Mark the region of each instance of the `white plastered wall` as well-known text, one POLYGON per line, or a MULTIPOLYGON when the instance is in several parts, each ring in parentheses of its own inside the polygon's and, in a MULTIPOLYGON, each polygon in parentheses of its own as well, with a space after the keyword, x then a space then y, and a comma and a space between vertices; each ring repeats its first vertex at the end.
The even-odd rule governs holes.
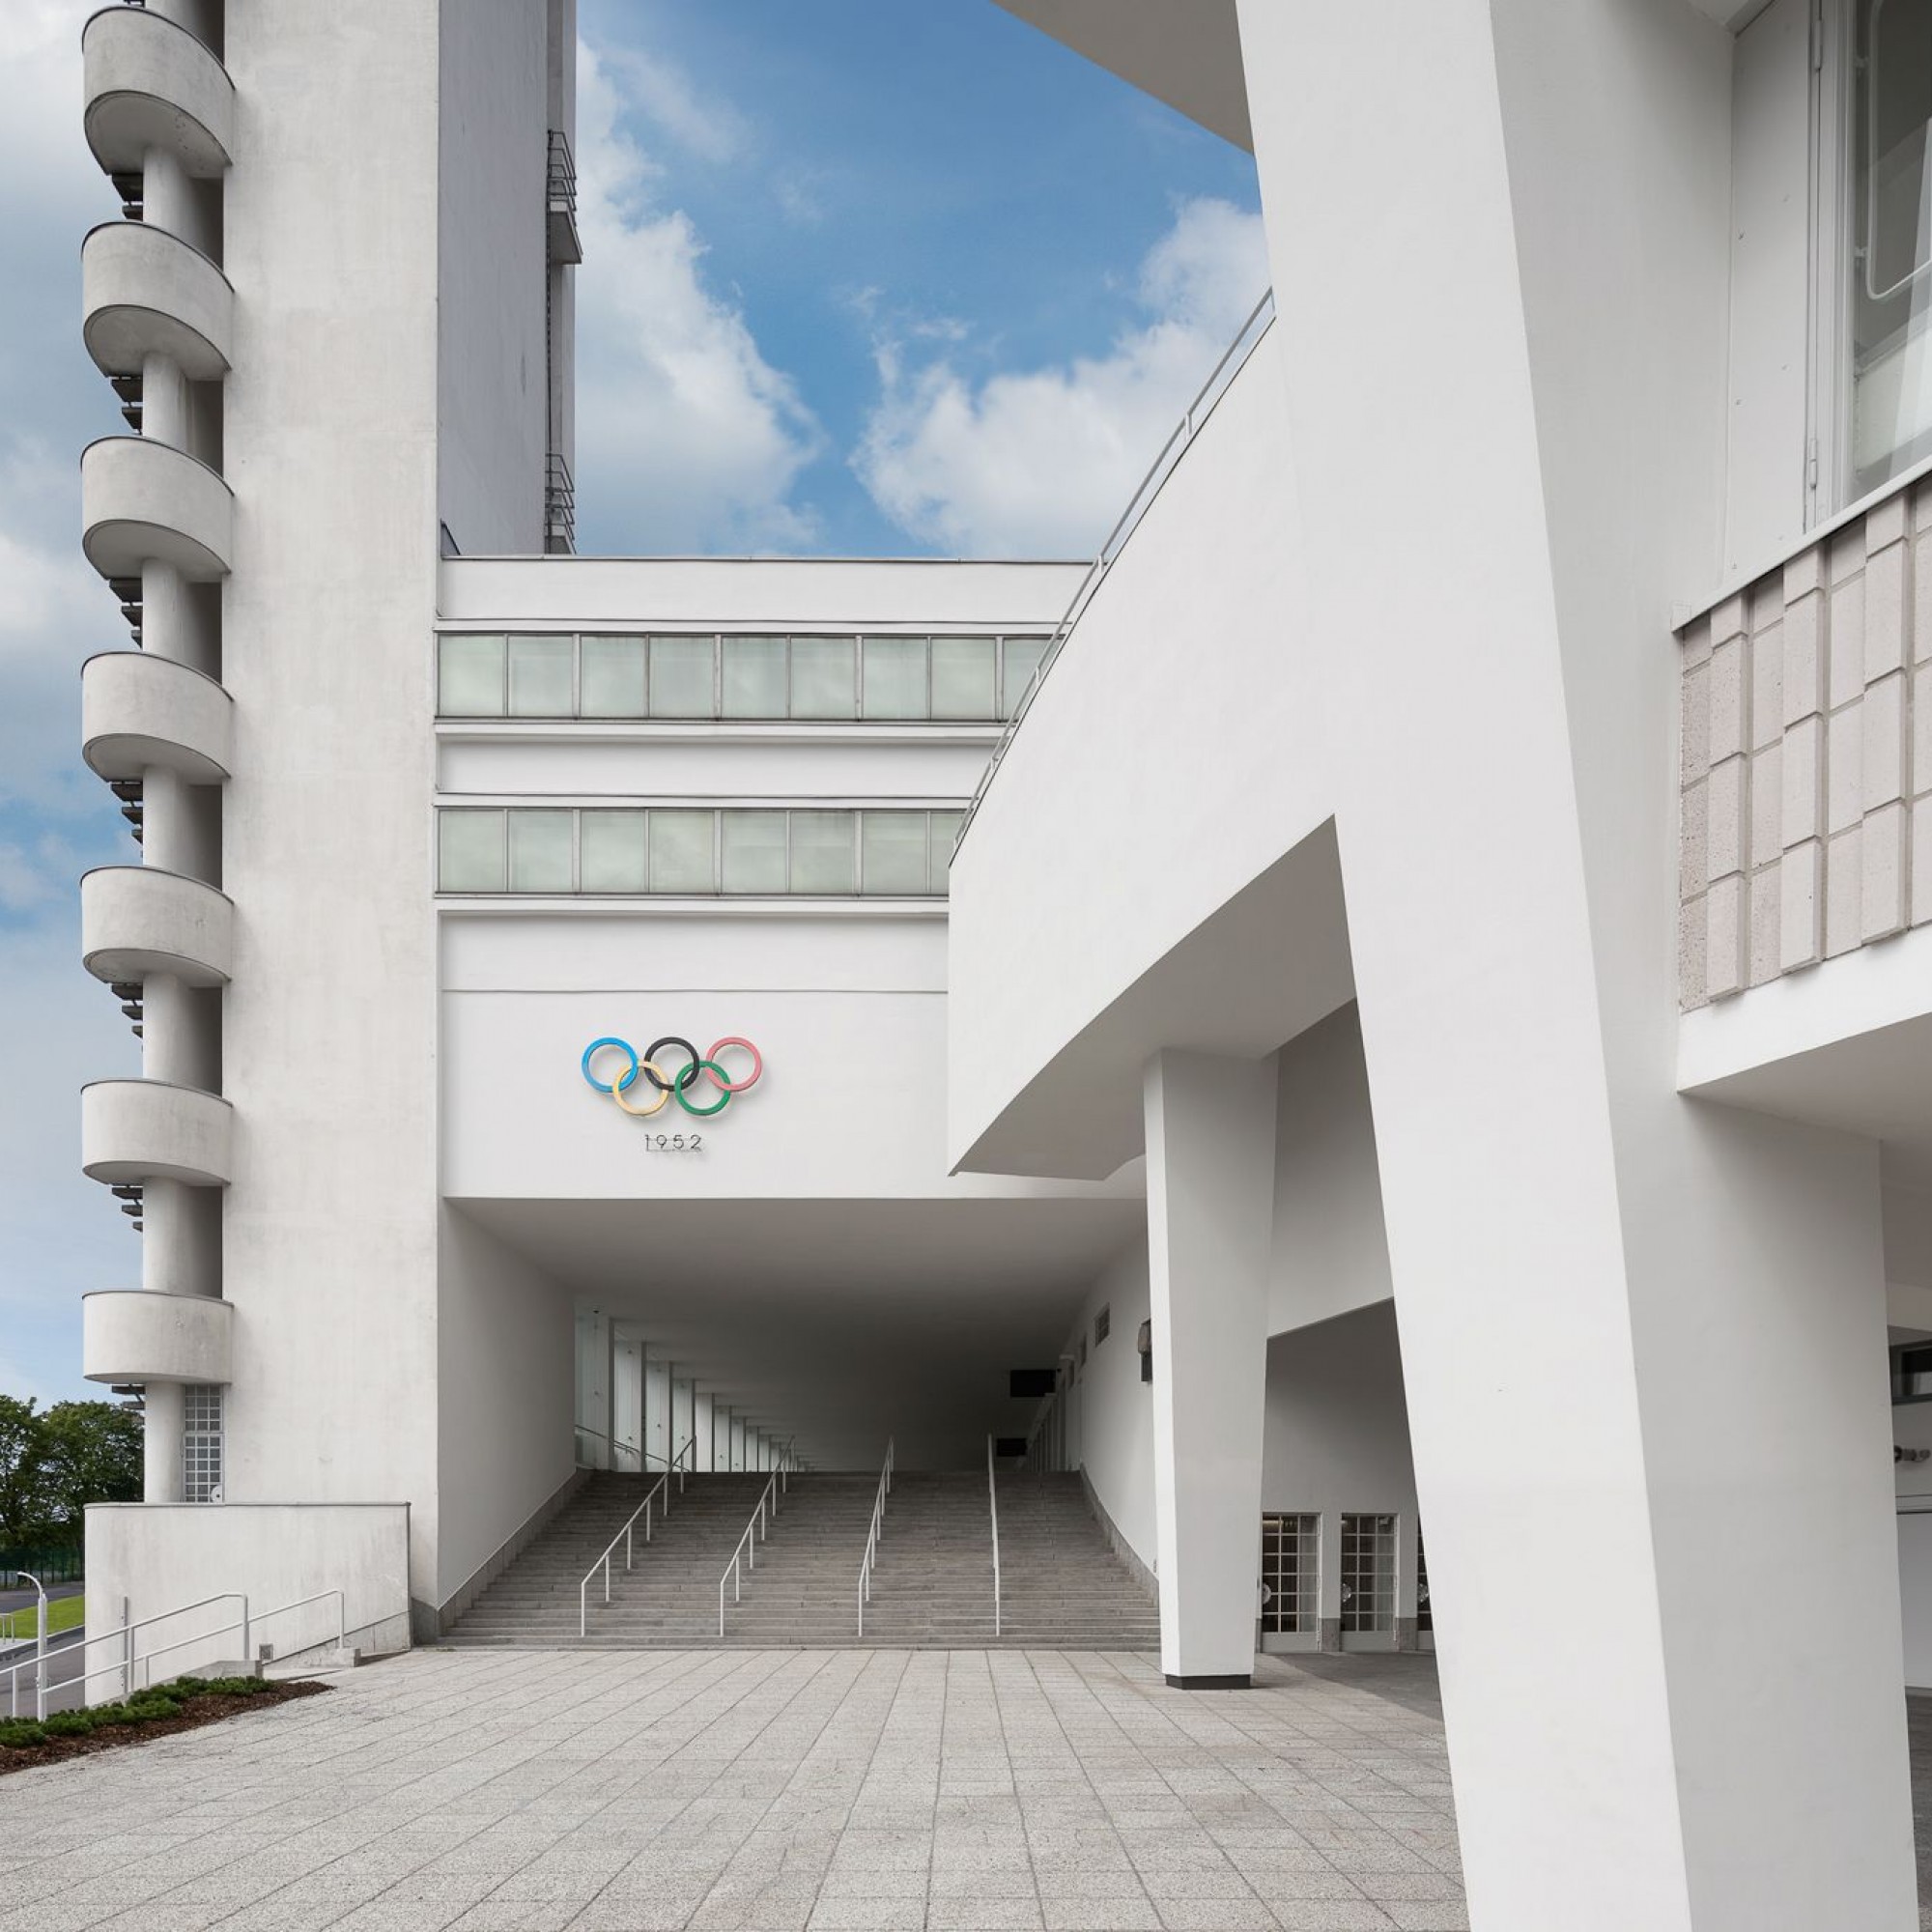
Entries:
POLYGON ((224 680, 235 700, 235 777, 224 792, 224 882, 238 908, 234 980, 224 993, 224 1090, 235 1110, 234 1181, 225 1201, 225 1293, 236 1308, 235 1372, 226 1413, 230 1502, 408 1501, 416 1596, 432 1597, 437 1575, 437 1207, 434 1099, 436 962, 428 811, 433 697, 424 642, 435 615, 437 516, 438 99, 442 9, 427 0, 348 11, 332 0, 290 0, 271 9, 230 8, 225 57, 238 93, 235 165, 226 180, 226 270, 238 289, 234 366, 224 388, 225 469, 238 499, 234 575, 224 587, 224 680))
POLYGON ((1289 1043, 1280 1053, 1269 1333, 1274 1335, 1386 1299, 1393 1293, 1376 1153, 1375 1133, 1357 1009, 1351 1003, 1289 1043))
POLYGON ((1077 1356, 1084 1337, 1088 1355, 1071 1388, 1067 1454, 1070 1464, 1084 1468, 1095 1497, 1120 1535, 1149 1573, 1157 1571, 1158 1549, 1153 1492, 1152 1389, 1142 1379, 1136 1336, 1151 1308, 1145 1238, 1137 1238, 1113 1262, 1094 1284, 1062 1350, 1077 1356), (1110 1313, 1107 1340, 1094 1343, 1094 1320, 1104 1306, 1110 1313))
POLYGON ((573 1423, 575 1327, 571 1303, 556 1284, 458 1210, 445 1207, 440 1211, 441 1243, 438 1321, 438 1417, 440 1516, 436 1604, 445 1605, 571 1479, 575 1464, 573 1423))
POLYGON ((438 260, 440 516, 465 552, 541 552, 547 404, 545 171, 550 95, 545 0, 445 0, 441 13, 438 260))
MULTIPOLYGON (((1394 1304, 1384 1301, 1270 1339, 1262 1503, 1265 1511, 1320 1514, 1320 1618, 1328 1625, 1342 1617, 1340 1533, 1343 1513, 1394 1514, 1397 1521, 1395 1629, 1386 1635, 1349 1637, 1347 1647, 1394 1649, 1406 1620, 1416 1616, 1416 1498, 1394 1304)), ((1271 1642, 1266 1647, 1313 1647, 1271 1642)))

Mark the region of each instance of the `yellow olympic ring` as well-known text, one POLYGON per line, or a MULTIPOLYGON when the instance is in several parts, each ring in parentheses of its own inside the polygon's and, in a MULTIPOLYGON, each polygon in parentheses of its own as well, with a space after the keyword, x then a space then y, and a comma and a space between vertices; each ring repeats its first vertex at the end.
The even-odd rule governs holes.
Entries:
MULTIPOLYGON (((625 1096, 625 1083, 613 1080, 609 1091, 620 1109, 633 1117, 649 1119, 662 1111, 672 1099, 672 1083, 662 1067, 646 1059, 639 1062, 639 1070, 653 1073, 660 1084, 651 1090, 656 1094, 652 1104, 641 1108, 631 1105, 625 1096)), ((644 1085, 649 1089, 652 1083, 645 1081, 644 1085)))

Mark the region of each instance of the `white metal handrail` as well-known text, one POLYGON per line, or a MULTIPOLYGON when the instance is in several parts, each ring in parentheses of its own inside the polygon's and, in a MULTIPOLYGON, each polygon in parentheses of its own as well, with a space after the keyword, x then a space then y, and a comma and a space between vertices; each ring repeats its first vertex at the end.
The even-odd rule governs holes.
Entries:
POLYGON ((647 1453, 635 1444, 613 1438, 603 1432, 579 1424, 574 1426, 579 1436, 588 1436, 604 1443, 612 1452, 613 1458, 619 1454, 637 1459, 640 1471, 647 1453))
MULTIPOLYGON (((336 1648, 347 1649, 346 1600, 341 1589, 328 1589, 251 1616, 246 1592, 225 1592, 125 1625, 92 1637, 83 1636, 76 1646, 82 1657, 97 1644, 118 1643, 123 1654, 114 1662, 69 1678, 57 1689, 71 1685, 84 1688, 99 1677, 121 1674, 123 1696, 133 1693, 134 1665, 140 1664, 142 1689, 153 1685, 153 1660, 237 1632, 241 1634, 240 1653, 245 1661, 251 1657, 252 1634, 277 1616, 332 1598, 337 1605, 336 1648), (240 1603, 240 1615, 227 1622, 136 1654, 132 1641, 135 1633, 190 1612, 229 1602, 240 1603)), ((11 1679, 10 1714, 18 1717, 19 1673, 36 1667, 36 1718, 44 1718, 47 1683, 37 1667, 45 1662, 43 1653, 1 1672, 11 1679)), ((374 1628, 374 1623, 356 1629, 374 1628)))
POLYGON ((607 1605, 611 1602, 611 1558, 619 1541, 625 1544, 627 1571, 633 1567, 634 1547, 633 1528, 639 1515, 645 1518, 645 1542, 652 1541, 652 1510, 655 1499, 663 1493, 667 1515, 668 1511, 668 1471, 648 1488, 643 1498, 590 1567, 580 1583, 580 1638, 587 1635, 587 1587, 601 1567, 604 1574, 604 1600, 607 1605))
POLYGON ((1000 1547, 995 1475, 994 1437, 989 1434, 987 1437, 987 1471, 992 1549, 994 1608, 994 1634, 997 1638, 1002 1633, 1002 1595, 1000 1547))
POLYGON ((989 785, 1070 633, 1170 473, 1274 321, 1274 294, 1269 287, 1251 311, 1153 461, 1077 587, 1015 709, 1006 724, 972 797, 954 839, 954 855, 968 835, 989 785))
POLYGON ((865 1608, 870 1598, 872 1577, 882 1532, 885 1502, 891 1490, 895 1464, 895 1439, 889 1437, 870 1520, 866 1550, 858 1578, 858 1612, 857 1634, 863 1638, 865 1608))
POLYGON ((743 1568, 754 1570, 756 1542, 769 1539, 769 1523, 778 1512, 780 1493, 788 1492, 788 1477, 793 1463, 792 1437, 788 1437, 762 1488, 753 1513, 721 1577, 719 1586, 719 1637, 725 1635, 725 1611, 724 1589, 727 1580, 732 1584, 732 1602, 741 1602, 743 1568))
POLYGON ((677 1476, 679 1492, 683 1492, 687 1475, 696 1473, 696 1438, 692 1436, 674 1456, 668 1457, 627 1441, 611 1437, 601 1432, 580 1424, 575 1425, 577 1435, 592 1437, 603 1442, 614 1452, 637 1459, 642 1472, 647 1473, 649 1464, 655 1463, 677 1476))

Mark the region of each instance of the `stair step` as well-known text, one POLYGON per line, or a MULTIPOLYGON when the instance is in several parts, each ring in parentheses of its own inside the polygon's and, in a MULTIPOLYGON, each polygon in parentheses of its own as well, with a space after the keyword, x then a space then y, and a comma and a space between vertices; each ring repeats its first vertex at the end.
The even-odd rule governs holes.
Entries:
POLYGON ((1106 1543, 1074 1477, 1008 1478, 1001 1487, 1002 1633, 992 1636, 991 1526, 982 1473, 899 1472, 888 1501, 863 1638, 857 1634, 859 1572, 876 1492, 875 1476, 814 1472, 793 1478, 725 1608, 725 1634, 717 1634, 718 1586, 767 1480, 761 1475, 701 1475, 654 1504, 649 1541, 637 1520, 627 1568, 621 1541, 611 1559, 608 1603, 601 1567, 584 1592, 583 1582, 656 1480, 611 1473, 592 1475, 542 1534, 483 1592, 445 1640, 457 1644, 575 1647, 827 1646, 1145 1650, 1158 1644, 1158 1611, 1106 1543))

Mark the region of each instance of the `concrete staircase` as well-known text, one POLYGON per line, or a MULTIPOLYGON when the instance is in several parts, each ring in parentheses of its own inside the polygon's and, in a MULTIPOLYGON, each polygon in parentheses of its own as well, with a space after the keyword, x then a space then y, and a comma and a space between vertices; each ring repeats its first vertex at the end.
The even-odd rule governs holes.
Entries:
POLYGON ((1089 1505, 1079 1474, 1001 1475, 997 1490, 1001 1545, 1003 1641, 1036 1648, 1157 1650, 1161 1639, 1157 1604, 1114 1551, 1089 1505))
MULTIPOLYGON (((672 1482, 669 1512, 653 1509, 653 1539, 645 1545, 641 1519, 634 1530, 634 1568, 625 1571, 621 1544, 612 1558, 610 1605, 603 1602, 601 1574, 590 1589, 587 1641, 627 1647, 692 1644, 717 1638, 717 1581, 767 1479, 761 1474, 718 1474, 688 1477, 682 1495, 672 1482)), ((443 1640, 457 1644, 578 1645, 579 1583, 658 1477, 602 1472, 592 1474, 540 1535, 487 1587, 443 1640)))
MULTIPOLYGON (((735 1602, 726 1586, 725 1645, 984 1648, 994 1643, 990 1528, 984 1473, 898 1471, 894 1482, 863 1639, 857 1634, 857 1585, 877 1476, 814 1472, 795 1476, 735 1602)), ((1002 1644, 1009 1647, 1149 1649, 1158 1645, 1157 1609, 1112 1552, 1085 1501, 1078 1476, 1002 1476, 999 1488, 1004 1602, 1002 1644)), ((609 1606, 593 1584, 586 1643, 612 1647, 718 1646, 718 1582, 765 1483, 762 1475, 692 1476, 646 1547, 639 1538, 629 1573, 617 1556, 609 1606)), ((578 1645, 578 1582, 645 1492, 640 1476, 593 1474, 543 1534, 483 1593, 444 1640, 454 1644, 578 1645)))

